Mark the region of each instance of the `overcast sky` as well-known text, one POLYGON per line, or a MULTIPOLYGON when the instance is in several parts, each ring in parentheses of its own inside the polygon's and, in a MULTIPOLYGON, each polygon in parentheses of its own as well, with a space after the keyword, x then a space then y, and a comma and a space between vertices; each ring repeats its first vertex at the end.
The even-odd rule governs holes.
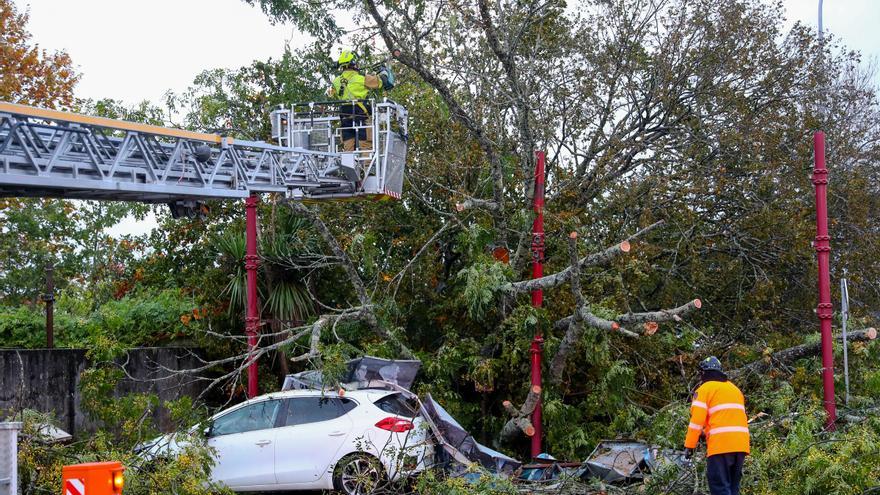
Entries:
POLYGON ((30 9, 29 31, 33 34, 33 40, 48 50, 64 49, 69 53, 82 75, 76 90, 77 96, 91 98, 112 98, 134 103, 144 100, 159 102, 167 90, 183 91, 201 70, 220 67, 235 68, 257 61, 279 56, 289 41, 295 46, 301 40, 291 26, 272 25, 260 9, 238 0, 15 0, 17 7, 30 9))
MULTIPOLYGON (((239 0, 13 0, 20 9, 30 11, 29 31, 33 34, 33 40, 47 50, 67 50, 82 76, 75 91, 78 98, 114 98, 131 104, 146 100, 159 102, 166 91, 183 91, 202 69, 222 67, 233 68, 280 55, 288 43, 295 47, 303 43, 303 38, 289 25, 272 25, 259 8, 250 6, 239 0)), ((841 38, 850 47, 861 51, 866 59, 880 59, 880 0, 824 0, 824 29, 841 38)), ((817 25, 818 0, 783 0, 787 13, 787 24, 801 21, 813 27, 817 25)), ((127 223, 115 232, 141 232, 155 223, 127 223)), ((875 78, 880 87, 880 73, 875 78)))
MULTIPOLYGON (((260 10, 240 0, 14 0, 20 8, 31 10, 29 29, 37 43, 50 50, 65 49, 83 74, 76 91, 78 96, 92 98, 114 98, 133 104, 145 99, 158 102, 167 90, 181 91, 191 83, 195 75, 203 69, 221 67, 234 68, 249 64, 253 60, 279 56, 287 43, 302 44, 302 39, 290 25, 272 25, 260 10)), ((846 44, 870 57, 880 57, 880 0, 825 0, 824 29, 842 38, 846 44)), ((784 0, 789 23, 799 20, 813 26, 817 24, 818 0, 784 0)))

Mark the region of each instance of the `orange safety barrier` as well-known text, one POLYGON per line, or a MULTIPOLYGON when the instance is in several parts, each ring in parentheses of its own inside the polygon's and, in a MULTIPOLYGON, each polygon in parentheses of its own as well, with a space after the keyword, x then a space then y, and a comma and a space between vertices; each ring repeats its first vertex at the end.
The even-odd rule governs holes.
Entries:
POLYGON ((64 466, 62 472, 63 495, 122 495, 124 480, 123 472, 125 468, 121 463, 115 462, 101 462, 64 466))

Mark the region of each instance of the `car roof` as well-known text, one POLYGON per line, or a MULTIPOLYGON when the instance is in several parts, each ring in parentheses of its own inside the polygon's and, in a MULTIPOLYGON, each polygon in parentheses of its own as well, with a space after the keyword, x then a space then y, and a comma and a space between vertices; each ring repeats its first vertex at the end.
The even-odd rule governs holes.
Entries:
POLYGON ((396 391, 384 389, 373 389, 347 390, 340 394, 338 390, 295 389, 297 390, 292 390, 268 393, 248 400, 246 403, 258 402, 263 400, 299 397, 349 397, 355 399, 365 399, 372 402, 386 396, 398 393, 396 391))
POLYGON ((215 413, 212 417, 217 417, 250 404, 256 403, 272 399, 282 399, 300 397, 332 397, 351 398, 363 403, 364 402, 372 403, 386 396, 401 393, 393 390, 381 389, 364 389, 345 391, 341 396, 338 390, 326 390, 302 389, 274 392, 261 395, 240 403, 225 408, 215 413))

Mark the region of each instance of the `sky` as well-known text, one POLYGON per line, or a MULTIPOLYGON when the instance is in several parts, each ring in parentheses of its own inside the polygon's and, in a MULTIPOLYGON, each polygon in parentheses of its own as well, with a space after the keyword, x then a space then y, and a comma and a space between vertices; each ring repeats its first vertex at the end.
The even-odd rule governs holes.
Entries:
POLYGON ((181 91, 187 88, 200 71, 210 68, 237 68, 258 60, 280 56, 289 41, 294 47, 301 39, 290 25, 272 25, 260 9, 237 0, 12 0, 21 9, 30 9, 30 20, 28 26, 34 41, 46 49, 67 51, 83 76, 75 89, 78 97, 119 99, 131 104, 146 100, 159 102, 167 90, 181 91))
MULTIPOLYGON (((258 60, 281 56, 287 43, 296 48, 305 39, 290 25, 272 25, 260 9, 237 0, 12 0, 19 8, 30 12, 29 30, 35 42, 45 49, 67 51, 82 75, 75 92, 79 98, 112 98, 131 104, 145 100, 160 102, 167 90, 180 92, 186 89, 200 71, 209 68, 237 68, 258 60)), ((861 51, 866 59, 880 60, 880 0, 824 0, 824 28, 850 47, 861 51)), ((783 0, 787 26, 799 21, 816 28, 819 0, 783 0)), ((113 235, 144 233, 156 225, 153 217, 144 222, 126 221, 111 230, 113 235)), ((880 73, 874 77, 880 87, 880 73)))

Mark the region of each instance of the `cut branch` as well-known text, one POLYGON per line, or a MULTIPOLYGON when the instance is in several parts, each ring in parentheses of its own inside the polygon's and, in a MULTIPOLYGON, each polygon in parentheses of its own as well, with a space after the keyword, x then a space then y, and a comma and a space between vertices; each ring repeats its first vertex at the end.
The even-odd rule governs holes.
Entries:
POLYGON ((494 211, 499 210, 500 205, 494 201, 486 200, 475 198, 470 198, 462 202, 456 203, 455 207, 458 212, 462 212, 466 210, 478 208, 494 211))
POLYGON ((698 298, 677 308, 641 313, 629 313, 618 315, 614 321, 607 320, 597 317, 589 312, 586 308, 581 308, 579 312, 559 320, 554 324, 554 328, 559 329, 568 328, 574 318, 579 317, 592 326, 609 331, 616 331, 631 337, 636 337, 640 334, 651 335, 657 331, 657 323, 673 320, 681 321, 683 316, 691 311, 701 308, 702 303, 698 298), (623 324, 638 324, 642 324, 638 333, 619 326, 623 324))
POLYGON ((624 324, 658 322, 663 322, 672 320, 677 321, 682 321, 682 316, 694 310, 701 308, 702 304, 701 299, 696 299, 688 303, 673 309, 661 310, 651 312, 635 313, 629 313, 618 315, 616 319, 619 323, 624 324))
POLYGON ((580 269, 577 250, 577 232, 572 232, 569 236, 569 243, 570 267, 572 275, 570 287, 575 300, 576 311, 573 318, 569 321, 566 333, 562 340, 558 349, 551 361, 549 378, 551 383, 559 383, 568 357, 574 347, 575 343, 579 340, 583 332, 583 321, 579 316, 585 304, 580 288, 580 269))
MULTIPOLYGON (((577 264, 579 269, 581 268, 599 265, 606 263, 617 257, 630 251, 632 241, 636 240, 665 223, 661 220, 637 232, 625 240, 601 251, 581 258, 577 264)), ((509 283, 503 286, 502 290, 516 293, 529 292, 536 290, 544 290, 556 287, 564 283, 570 279, 572 274, 572 266, 556 273, 535 279, 509 283)))
MULTIPOLYGON (((768 372, 776 365, 788 365, 798 360, 806 357, 819 355, 821 352, 821 342, 804 344, 778 351, 730 372, 729 375, 735 377, 751 374, 764 374, 768 372)), ((848 342, 863 342, 875 340, 877 336, 877 331, 874 327, 848 333, 847 338, 848 342)))
POLYGON ((530 437, 535 434, 535 429, 529 418, 534 411, 540 401, 542 388, 537 385, 532 385, 522 407, 518 408, 514 407, 510 401, 504 401, 503 406, 511 417, 501 430, 500 436, 502 440, 509 440, 521 433, 530 437))

